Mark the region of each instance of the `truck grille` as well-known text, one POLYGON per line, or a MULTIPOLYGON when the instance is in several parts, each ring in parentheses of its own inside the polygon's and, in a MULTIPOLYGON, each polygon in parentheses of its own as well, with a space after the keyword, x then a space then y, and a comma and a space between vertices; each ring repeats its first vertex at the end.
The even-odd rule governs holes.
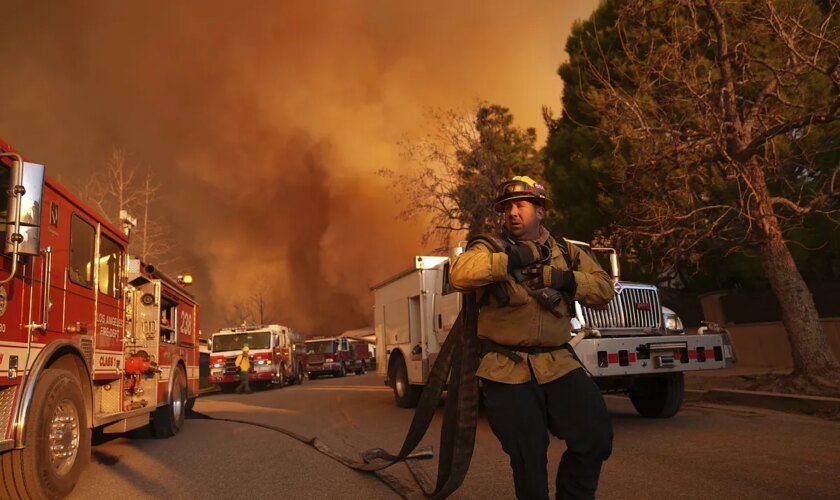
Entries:
POLYGON ((225 358, 224 374, 233 374, 237 373, 237 369, 235 365, 236 356, 229 356, 225 358))
POLYGON ((650 285, 628 284, 623 286, 620 293, 602 309, 598 309, 583 307, 583 316, 587 325, 598 329, 657 329, 661 327, 662 317, 657 287, 650 285))

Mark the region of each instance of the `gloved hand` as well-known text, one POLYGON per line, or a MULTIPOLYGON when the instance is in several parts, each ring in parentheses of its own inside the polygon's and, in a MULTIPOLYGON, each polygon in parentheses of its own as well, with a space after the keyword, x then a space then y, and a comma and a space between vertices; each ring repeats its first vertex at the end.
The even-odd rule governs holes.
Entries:
POLYGON ((550 257, 550 248, 544 245, 538 245, 531 241, 525 241, 509 246, 505 249, 508 256, 508 272, 510 273, 516 270, 546 259, 550 257))
POLYGON ((533 289, 539 289, 548 287, 574 295, 576 288, 576 283, 573 271, 565 271, 549 266, 537 263, 529 266, 522 271, 526 278, 525 283, 533 289))

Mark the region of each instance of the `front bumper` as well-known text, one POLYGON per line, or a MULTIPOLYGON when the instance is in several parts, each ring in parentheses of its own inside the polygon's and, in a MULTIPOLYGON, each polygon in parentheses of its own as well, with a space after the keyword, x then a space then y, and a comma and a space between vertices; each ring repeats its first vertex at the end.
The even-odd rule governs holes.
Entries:
POLYGON ((341 371, 341 362, 330 362, 332 363, 312 364, 307 364, 307 373, 316 375, 325 374, 329 374, 336 373, 341 371))
MULTIPOLYGON (((222 384, 236 383, 241 381, 240 374, 211 374, 208 378, 209 383, 222 384)), ((274 372, 264 371, 266 372, 249 372, 249 381, 270 381, 274 379, 274 372)))

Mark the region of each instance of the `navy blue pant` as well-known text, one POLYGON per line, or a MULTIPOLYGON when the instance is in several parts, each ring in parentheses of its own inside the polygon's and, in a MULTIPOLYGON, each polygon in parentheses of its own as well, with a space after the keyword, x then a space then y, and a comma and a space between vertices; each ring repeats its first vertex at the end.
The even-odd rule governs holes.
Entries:
POLYGON ((609 414, 599 389, 591 378, 580 367, 554 381, 541 385, 534 379, 524 384, 505 384, 482 379, 482 387, 490 426, 510 459, 517 499, 548 499, 547 452, 550 433, 566 442, 567 449, 561 459, 556 478, 556 499, 594 499, 602 464, 611 455, 613 435, 609 414))

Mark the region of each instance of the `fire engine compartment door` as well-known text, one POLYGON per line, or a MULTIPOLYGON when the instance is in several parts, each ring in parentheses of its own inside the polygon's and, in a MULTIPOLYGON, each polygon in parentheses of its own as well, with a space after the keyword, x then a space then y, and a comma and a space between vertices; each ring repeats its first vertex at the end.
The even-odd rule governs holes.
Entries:
MULTIPOLYGON (((134 311, 133 334, 136 344, 133 349, 138 352, 143 349, 153 361, 157 361, 160 325, 159 324, 161 311, 161 284, 159 280, 153 280, 137 287, 134 302, 134 311)), ((127 344, 127 351, 131 350, 127 344)))

